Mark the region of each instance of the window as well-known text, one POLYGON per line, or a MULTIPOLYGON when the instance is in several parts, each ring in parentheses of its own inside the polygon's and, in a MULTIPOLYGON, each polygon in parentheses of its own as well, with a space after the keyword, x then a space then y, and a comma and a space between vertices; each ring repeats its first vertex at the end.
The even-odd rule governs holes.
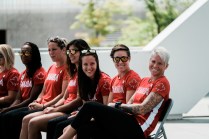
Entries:
POLYGON ((6 44, 6 30, 0 30, 0 44, 6 44))

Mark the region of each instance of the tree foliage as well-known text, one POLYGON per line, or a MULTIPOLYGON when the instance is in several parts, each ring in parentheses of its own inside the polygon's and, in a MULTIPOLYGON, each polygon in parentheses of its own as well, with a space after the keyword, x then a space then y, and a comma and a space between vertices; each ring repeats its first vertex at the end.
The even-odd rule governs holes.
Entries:
POLYGON ((118 19, 118 16, 123 15, 127 15, 130 13, 129 10, 123 10, 124 6, 127 6, 126 3, 122 2, 119 0, 113 0, 115 1, 109 0, 99 0, 101 1, 95 0, 91 0, 85 4, 80 3, 81 6, 82 4, 82 11, 75 17, 76 21, 71 25, 71 29, 82 28, 85 30, 89 30, 85 33, 80 33, 80 36, 84 35, 83 36, 91 45, 98 46, 100 41, 104 40, 105 36, 115 31, 119 23, 120 19, 118 19))
POLYGON ((182 1, 176 0, 144 0, 146 7, 147 7, 146 18, 142 19, 139 17, 131 17, 125 22, 124 27, 121 31, 122 32, 122 36, 120 37, 118 41, 120 43, 124 43, 133 46, 143 46, 147 44, 150 41, 159 33, 164 29, 174 20, 187 8, 196 0, 180 0, 182 1))

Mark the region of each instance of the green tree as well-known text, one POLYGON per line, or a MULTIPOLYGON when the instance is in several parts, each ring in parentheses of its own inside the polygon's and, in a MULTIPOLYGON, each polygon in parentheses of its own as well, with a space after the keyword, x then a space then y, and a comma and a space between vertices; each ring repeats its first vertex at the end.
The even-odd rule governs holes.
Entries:
POLYGON ((124 43, 128 44, 132 46, 143 46, 147 44, 150 41, 159 33, 165 28, 182 13, 185 9, 189 7, 195 0, 144 0, 145 4, 147 8, 146 18, 144 19, 140 19, 140 17, 131 17, 125 22, 124 23, 124 27, 121 31, 123 35, 118 39, 119 43, 124 43))
POLYGON ((90 44, 95 46, 99 46, 100 42, 105 39, 105 36, 116 31, 117 27, 120 22, 120 18, 118 18, 122 15, 128 15, 130 10, 126 10, 130 8, 125 9, 124 11, 124 6, 128 7, 128 5, 120 0, 113 0, 115 1, 109 0, 99 0, 101 1, 95 0, 90 0, 87 4, 81 3, 79 4, 81 5, 83 10, 75 17, 76 21, 71 25, 71 29, 75 29, 79 28, 81 29, 88 30, 87 32, 83 33, 79 33, 79 37, 82 37, 87 40, 90 44))

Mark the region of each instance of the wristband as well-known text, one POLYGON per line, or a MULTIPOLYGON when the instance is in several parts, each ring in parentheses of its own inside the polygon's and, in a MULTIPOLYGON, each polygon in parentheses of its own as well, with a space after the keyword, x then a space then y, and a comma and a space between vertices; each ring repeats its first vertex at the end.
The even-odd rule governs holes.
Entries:
POLYGON ((115 104, 115 108, 118 109, 119 109, 122 103, 123 102, 116 102, 115 104))

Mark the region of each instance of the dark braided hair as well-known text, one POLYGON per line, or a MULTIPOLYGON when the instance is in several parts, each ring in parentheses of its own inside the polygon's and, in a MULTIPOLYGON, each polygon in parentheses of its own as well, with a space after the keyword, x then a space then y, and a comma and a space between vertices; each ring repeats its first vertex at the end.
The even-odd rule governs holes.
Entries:
POLYGON ((37 45, 31 42, 25 42, 24 45, 27 45, 31 47, 31 52, 32 54, 31 58, 31 62, 26 66, 28 67, 26 72, 28 76, 28 77, 32 78, 37 69, 38 69, 42 66, 40 52, 37 45))

